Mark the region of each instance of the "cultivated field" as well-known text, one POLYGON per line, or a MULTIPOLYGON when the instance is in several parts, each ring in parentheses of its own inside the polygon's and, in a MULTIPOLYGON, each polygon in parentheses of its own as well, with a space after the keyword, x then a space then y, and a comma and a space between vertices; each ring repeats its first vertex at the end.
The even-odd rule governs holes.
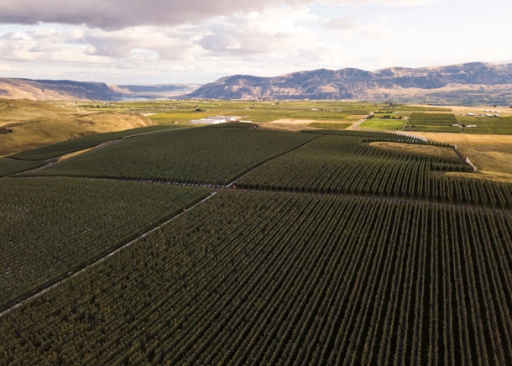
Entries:
POLYGON ((509 174, 509 181, 512 182, 512 147, 512 136, 502 135, 483 135, 461 134, 426 133, 420 132, 410 132, 410 134, 426 137, 429 140, 443 143, 456 144, 462 154, 470 158, 479 170, 477 176, 501 180, 509 174))
POLYGON ((81 267, 95 258, 100 257, 141 234, 158 223, 163 221, 204 198, 209 192, 205 190, 141 184, 121 181, 112 182, 65 178, 0 179, 0 209, 2 213, 0 224, 0 239, 2 243, 0 265, 3 274, 0 279, 0 308, 33 289, 43 287, 67 272, 81 267))
POLYGON ((368 120, 364 122, 359 126, 361 129, 390 131, 395 130, 402 130, 406 123, 406 120, 394 119, 384 119, 374 118, 368 120))
POLYGON ((512 135, 423 132, 369 131, 353 125, 372 110, 390 117, 403 112, 405 120, 383 119, 383 123, 404 123, 409 115, 417 126, 446 127, 455 117, 450 109, 421 106, 389 106, 366 103, 325 102, 219 101, 214 100, 94 104, 59 104, 58 108, 145 114, 162 124, 135 130, 93 135, 23 152, 0 161, 0 364, 15 365, 163 365, 273 364, 290 365, 507 365, 512 364, 512 184, 512 135), (279 122, 237 123, 192 128, 177 118, 206 115, 228 114, 279 122), (477 165, 477 172, 466 161, 466 155, 477 165), (281 126, 289 126, 290 131, 274 131, 281 126))

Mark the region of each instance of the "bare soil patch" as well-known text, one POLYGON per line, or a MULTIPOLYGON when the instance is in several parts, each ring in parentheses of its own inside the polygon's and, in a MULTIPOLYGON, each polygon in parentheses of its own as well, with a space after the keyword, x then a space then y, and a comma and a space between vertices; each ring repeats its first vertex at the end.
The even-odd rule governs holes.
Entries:
POLYGON ((489 179, 492 177, 501 177, 500 180, 507 176, 501 173, 512 174, 512 135, 488 135, 466 134, 435 133, 423 132, 409 132, 407 133, 425 137, 430 141, 457 144, 460 153, 467 157, 476 165, 479 170, 485 171, 489 179))
POLYGON ((264 123, 259 124, 259 125, 261 129, 272 130, 282 131, 295 132, 299 132, 303 130, 313 129, 315 129, 303 124, 285 124, 265 123, 264 123))
POLYGON ((306 125, 313 122, 315 122, 318 120, 302 119, 279 119, 268 123, 275 124, 301 124, 306 125))
POLYGON ((445 157, 457 157, 457 155, 453 149, 453 148, 435 146, 429 145, 409 144, 401 143, 379 142, 374 142, 369 144, 371 146, 388 149, 396 151, 408 152, 426 154, 434 156, 445 157))

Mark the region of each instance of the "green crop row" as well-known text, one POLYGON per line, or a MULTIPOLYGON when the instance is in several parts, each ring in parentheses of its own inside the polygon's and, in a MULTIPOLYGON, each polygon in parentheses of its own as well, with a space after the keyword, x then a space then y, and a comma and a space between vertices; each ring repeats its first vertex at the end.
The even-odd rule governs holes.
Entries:
POLYGON ((242 188, 287 191, 334 193, 351 193, 398 197, 419 197, 424 199, 498 207, 512 207, 512 184, 463 178, 448 177, 429 174, 433 171, 471 172, 473 169, 458 158, 437 157, 424 154, 399 152, 366 145, 362 142, 362 138, 339 135, 327 135, 313 141, 302 147, 266 163, 251 172, 237 181, 237 186, 242 188))
POLYGON ((417 125, 428 126, 450 126, 454 124, 460 124, 454 114, 444 113, 422 113, 414 112, 411 116, 407 124, 415 126, 417 125))
POLYGON ((512 364, 512 252, 512 218, 509 213, 450 207, 446 205, 414 203, 391 199, 376 199, 253 192, 220 192, 214 197, 106 261, 91 268, 0 319, 0 354, 4 364, 90 364, 129 365, 195 364, 199 365, 256 364, 340 365, 345 364, 391 365, 399 362, 408 365, 469 364, 512 364))
POLYGON ((205 197, 209 192, 204 189, 198 189, 126 182, 111 182, 86 179, 62 178, 0 178, 0 310, 12 301, 36 289, 44 288, 69 271, 79 269, 95 258, 101 256, 205 197))
POLYGON ((17 173, 36 168, 45 164, 45 161, 27 161, 19 160, 8 158, 0 158, 0 177, 17 173))
POLYGON ((213 127, 189 129, 168 133, 158 133, 125 140, 120 143, 60 163, 34 174, 39 175, 76 176, 144 180, 148 179, 193 184, 197 183, 224 185, 244 174, 257 165, 297 147, 316 137, 316 135, 258 130, 250 124, 225 124, 213 127))
POLYGON ((96 134, 84 137, 73 139, 50 145, 37 148, 12 155, 15 159, 30 160, 44 160, 64 155, 73 152, 90 148, 111 140, 121 139, 130 136, 160 131, 164 131, 179 128, 183 128, 183 126, 170 125, 166 126, 153 126, 137 128, 114 132, 96 134))

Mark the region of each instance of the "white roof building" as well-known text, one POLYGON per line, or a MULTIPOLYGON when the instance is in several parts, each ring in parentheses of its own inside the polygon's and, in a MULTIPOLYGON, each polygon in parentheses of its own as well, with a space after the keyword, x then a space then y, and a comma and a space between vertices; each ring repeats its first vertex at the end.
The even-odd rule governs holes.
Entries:
POLYGON ((193 124, 217 124, 229 122, 233 122, 238 120, 242 117, 236 116, 216 116, 212 117, 208 116, 208 117, 201 119, 195 120, 191 120, 190 123, 193 124))
POLYGON ((217 124, 224 123, 228 122, 224 119, 205 118, 203 119, 195 120, 191 120, 190 123, 193 124, 217 124))

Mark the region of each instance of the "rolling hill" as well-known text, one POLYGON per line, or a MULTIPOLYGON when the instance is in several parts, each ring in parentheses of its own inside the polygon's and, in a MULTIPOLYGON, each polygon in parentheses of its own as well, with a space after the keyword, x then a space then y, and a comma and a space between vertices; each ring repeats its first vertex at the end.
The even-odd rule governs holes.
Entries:
POLYGON ((117 131, 140 127, 151 126, 153 122, 140 114, 102 113, 79 113, 75 111, 59 108, 43 102, 23 100, 0 99, 0 156, 11 154, 29 149, 96 133, 117 131))
POLYGON ((125 98, 166 98, 191 92, 200 86, 196 84, 172 84, 150 85, 109 85, 99 82, 83 82, 64 80, 38 80, 7 78, 0 78, 0 98, 39 100, 113 100, 125 98))

